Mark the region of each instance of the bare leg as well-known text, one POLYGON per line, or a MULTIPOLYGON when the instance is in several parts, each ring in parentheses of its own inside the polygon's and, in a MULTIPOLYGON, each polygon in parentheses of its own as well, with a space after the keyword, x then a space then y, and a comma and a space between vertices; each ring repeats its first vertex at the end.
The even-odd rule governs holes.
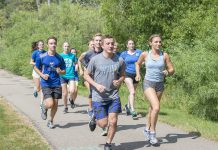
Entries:
MULTIPOLYGON (((145 95, 149 101, 151 106, 150 117, 150 128, 151 132, 155 132, 156 130, 156 125, 158 117, 158 115, 160 108, 160 102, 158 98, 157 94, 153 88, 147 88, 144 92, 145 95)), ((161 96, 161 93, 160 94, 161 96)))
POLYGON ((107 142, 106 140, 107 143, 111 143, 115 135, 117 129, 117 125, 118 115, 117 113, 109 113, 109 119, 108 117, 109 126, 107 138, 107 142))
POLYGON ((134 102, 135 98, 134 100, 135 94, 135 90, 133 82, 134 81, 130 78, 125 78, 125 82, 129 91, 129 95, 128 99, 129 97, 129 102, 128 102, 130 105, 132 111, 134 111, 134 102))
POLYGON ((50 114, 51 119, 50 119, 52 123, 54 118, 54 117, 57 111, 58 105, 58 101, 59 100, 55 99, 53 101, 53 108, 52 106, 50 114))
POLYGON ((60 85, 62 86, 62 99, 64 103, 65 109, 67 106, 67 99, 68 93, 67 84, 65 83, 60 85))

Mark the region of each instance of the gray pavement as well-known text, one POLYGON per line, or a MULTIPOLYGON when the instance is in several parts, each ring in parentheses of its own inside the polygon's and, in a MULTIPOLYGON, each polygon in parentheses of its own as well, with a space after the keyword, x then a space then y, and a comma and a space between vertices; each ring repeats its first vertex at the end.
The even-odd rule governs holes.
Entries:
MULTIPOLYGON (((40 110, 39 105, 40 101, 39 98, 34 98, 32 92, 33 94, 33 82, 26 78, 15 75, 3 70, 0 70, 0 96, 4 97, 7 101, 17 108, 18 112, 19 111, 28 117, 35 127, 42 135, 46 139, 53 149, 58 150, 103 150, 103 145, 105 142, 105 137, 101 137, 101 129, 97 127, 95 131, 91 132, 88 127, 88 116, 86 112, 88 105, 87 106, 88 100, 82 96, 78 96, 76 103, 78 106, 74 109, 69 108, 69 113, 65 114, 63 112, 63 103, 60 99, 59 103, 59 107, 54 121, 55 127, 54 129, 50 129, 46 127, 47 121, 41 120, 40 114, 40 110)), ((201 137, 199 133, 192 132, 188 133, 163 123, 158 122, 157 129, 157 136, 161 144, 155 147, 150 145, 148 141, 146 141, 142 132, 145 124, 145 118, 143 117, 133 121, 130 117, 126 117, 124 113, 119 116, 118 126, 118 130, 113 141, 113 150, 146 150, 144 149, 152 150, 199 150, 218 150, 218 142, 210 141, 201 137)))

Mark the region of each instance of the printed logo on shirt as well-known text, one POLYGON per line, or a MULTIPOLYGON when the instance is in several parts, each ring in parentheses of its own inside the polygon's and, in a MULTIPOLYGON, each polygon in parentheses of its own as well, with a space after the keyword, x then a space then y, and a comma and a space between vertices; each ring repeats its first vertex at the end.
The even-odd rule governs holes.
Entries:
POLYGON ((49 65, 48 71, 56 71, 55 64, 54 62, 50 62, 49 65))
POLYGON ((66 67, 69 68, 72 66, 72 59, 65 58, 64 60, 65 62, 66 67))

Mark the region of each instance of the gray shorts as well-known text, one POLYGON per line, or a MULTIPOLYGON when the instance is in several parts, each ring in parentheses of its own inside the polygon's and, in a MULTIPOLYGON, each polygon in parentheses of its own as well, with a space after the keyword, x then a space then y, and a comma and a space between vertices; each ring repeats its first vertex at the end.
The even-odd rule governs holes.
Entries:
POLYGON ((44 98, 45 101, 47 98, 60 99, 62 98, 62 88, 60 87, 44 87, 43 86, 42 91, 44 98))
POLYGON ((151 88, 155 89, 156 92, 163 92, 164 90, 164 82, 157 82, 145 80, 143 82, 143 89, 146 90, 147 88, 151 88))

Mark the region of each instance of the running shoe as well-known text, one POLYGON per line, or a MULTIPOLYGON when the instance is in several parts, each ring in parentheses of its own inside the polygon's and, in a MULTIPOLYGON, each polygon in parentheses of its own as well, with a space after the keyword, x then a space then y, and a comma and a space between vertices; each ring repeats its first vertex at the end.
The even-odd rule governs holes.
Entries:
POLYGON ((112 145, 107 143, 104 145, 104 150, 112 150, 112 145))
POLYGON ((158 141, 156 137, 156 133, 154 132, 150 132, 150 141, 149 139, 150 144, 155 145, 159 142, 158 141))
POLYGON ((43 103, 41 106, 41 118, 44 120, 48 119, 47 118, 47 110, 44 105, 43 103))
POLYGON ((130 115, 130 108, 129 110, 127 103, 125 106, 126 115, 128 115, 126 116, 130 115))
POLYGON ((133 120, 138 119, 137 114, 135 111, 130 111, 130 112, 132 116, 133 120))
POLYGON ((38 97, 38 93, 35 89, 33 94, 36 99, 38 97))
POLYGON ((63 112, 66 113, 68 113, 68 107, 65 107, 63 112))
POLYGON ((95 130, 96 126, 96 121, 94 116, 94 114, 89 122, 89 125, 90 131, 94 132, 93 131, 95 130))
POLYGON ((53 122, 49 120, 47 124, 47 127, 51 129, 55 128, 54 127, 53 122))
POLYGON ((69 98, 70 105, 71 103, 71 108, 74 109, 75 107, 74 101, 70 99, 69 98))
POLYGON ((144 135, 146 139, 146 140, 150 140, 150 130, 147 130, 146 127, 143 131, 144 135))
POLYGON ((107 136, 108 131, 108 127, 104 127, 106 128, 102 128, 102 131, 101 136, 107 136))

